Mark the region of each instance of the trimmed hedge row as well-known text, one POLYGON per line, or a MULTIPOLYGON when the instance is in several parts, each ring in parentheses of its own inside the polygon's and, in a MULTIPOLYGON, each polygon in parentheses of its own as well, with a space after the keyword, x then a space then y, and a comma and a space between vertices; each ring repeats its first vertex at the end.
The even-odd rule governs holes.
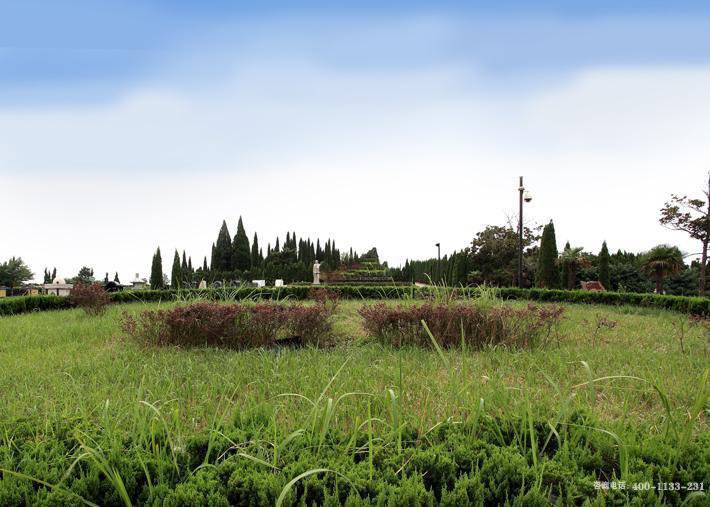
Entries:
MULTIPOLYGON (((710 316, 710 298, 660 295, 645 293, 597 292, 577 290, 563 290, 500 288, 495 291, 504 300, 529 300, 545 302, 598 304, 611 305, 627 305, 671 310, 694 315, 710 316)), ((111 294, 111 301, 118 303, 171 301, 177 299, 189 299, 199 296, 204 298, 217 300, 222 299, 237 300, 246 299, 273 299, 277 300, 290 299, 302 300, 309 298, 310 285, 295 286, 252 288, 246 287, 219 289, 150 290, 116 292, 111 294)), ((323 287, 338 291, 343 299, 410 299, 432 297, 451 289, 394 286, 394 285, 328 285, 323 287)), ((54 310, 70 308, 74 305, 68 298, 46 295, 40 296, 24 296, 0 299, 0 315, 10 315, 35 311, 54 310)), ((475 293, 476 288, 454 289, 469 295, 475 293)))

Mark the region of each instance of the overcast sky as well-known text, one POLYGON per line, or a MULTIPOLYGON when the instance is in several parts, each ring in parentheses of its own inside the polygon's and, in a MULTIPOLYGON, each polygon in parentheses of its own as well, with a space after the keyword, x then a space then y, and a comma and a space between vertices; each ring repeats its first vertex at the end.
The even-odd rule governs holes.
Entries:
POLYGON ((334 237, 342 251, 351 246, 361 252, 374 246, 391 265, 435 255, 434 243, 441 242, 443 254, 463 247, 487 224, 502 224, 517 211, 517 177, 522 174, 534 200, 526 208, 526 219, 541 224, 554 219, 560 249, 565 241, 597 253, 604 239, 612 250, 641 251, 666 241, 691 254, 700 248, 684 235, 661 228, 657 212, 671 192, 698 193, 710 167, 710 12, 701 2, 458 2, 299 2, 206 2, 190 1, 98 2, 59 0, 0 1, 0 260, 21 255, 40 278, 44 267, 56 266, 61 276, 73 276, 83 264, 93 267, 98 278, 116 270, 125 282, 138 272, 147 277, 153 251, 160 245, 167 272, 174 248, 185 249, 197 265, 208 252, 225 217, 233 235, 241 214, 250 239, 256 229, 262 246, 292 229, 300 236, 334 237))

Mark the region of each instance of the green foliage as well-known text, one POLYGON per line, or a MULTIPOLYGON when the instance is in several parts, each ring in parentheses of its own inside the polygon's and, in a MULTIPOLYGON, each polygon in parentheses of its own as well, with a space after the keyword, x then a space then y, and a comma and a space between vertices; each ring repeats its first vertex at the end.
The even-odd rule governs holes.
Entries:
MULTIPOLYGON (((626 444, 629 464, 625 472, 621 467, 614 439, 593 430, 594 421, 582 413, 572 413, 557 435, 558 444, 536 454, 528 440, 544 443, 550 434, 548 421, 529 420, 530 435, 519 433, 525 419, 515 415, 500 417, 485 416, 471 423, 445 424, 427 433, 408 427, 401 448, 393 445, 388 427, 376 433, 372 480, 368 473, 369 462, 356 453, 346 451, 352 435, 331 428, 326 432, 329 445, 315 450, 304 435, 282 446, 260 444, 280 429, 267 419, 260 425, 222 424, 210 433, 195 433, 179 448, 155 424, 136 425, 134 438, 121 437, 117 432, 91 435, 96 447, 84 447, 79 432, 70 430, 64 422, 35 426, 15 424, 10 447, 1 444, 0 504, 5 505, 43 504, 50 505, 76 505, 85 502, 101 505, 121 505, 117 477, 127 502, 150 505, 183 506, 205 505, 218 506, 238 505, 273 506, 281 499, 284 505, 456 505, 548 505, 553 497, 563 505, 612 501, 623 504, 644 505, 661 503, 679 505, 690 496, 688 491, 664 492, 631 488, 632 483, 681 482, 702 482, 706 479, 710 442, 706 434, 678 455, 673 443, 656 436, 638 435, 634 443, 626 444), (598 480, 620 481, 624 473, 629 486, 625 491, 595 489, 598 480), (95 452, 102 460, 87 458, 95 452), (69 466, 77 458, 78 466, 69 466)), ((239 421, 261 420, 258 409, 243 414, 239 421)), ((356 436, 357 447, 365 443, 356 436)))
POLYGON ((604 240, 598 259, 598 278, 606 290, 611 290, 611 280, 609 268, 610 257, 606 242, 604 240))
POLYGON ((582 247, 577 247, 573 248, 566 248, 560 255, 557 260, 557 264, 563 267, 563 272, 566 273, 566 278, 563 282, 566 289, 569 290, 574 290, 577 285, 577 274, 581 267, 590 266, 590 262, 584 253, 582 247))
POLYGON ((160 290, 164 288, 164 284, 162 262, 162 258, 159 246, 153 256, 151 268, 150 283, 151 289, 156 290, 160 290))
POLYGON ((666 277, 679 273, 684 267, 682 254, 677 247, 666 245, 658 245, 653 248, 641 256, 640 262, 641 270, 650 277, 655 280, 657 294, 663 294, 663 282, 666 277))
POLYGON ((543 229, 538 261, 537 272, 537 286, 543 288, 548 288, 553 289, 559 287, 560 283, 559 271, 556 264, 558 253, 555 234, 554 224, 551 220, 543 229))
POLYGON ((27 281, 31 280, 34 275, 30 269, 21 258, 12 257, 7 261, 0 264, 0 286, 18 287, 27 281))
POLYGON ((176 249, 175 252, 171 272, 171 278, 170 280, 171 288, 180 288, 182 285, 182 274, 180 258, 176 249))
POLYGON ((217 271, 231 271, 233 268, 233 260, 232 241, 225 219, 221 226, 216 243, 214 246, 211 264, 211 269, 217 271))
MULTIPOLYGON (((627 305, 671 310, 696 315, 710 316, 710 298, 662 295, 648 293, 600 292, 576 290, 522 289, 508 287, 494 289, 497 295, 502 299, 528 300, 546 302, 596 304, 619 306, 627 305)), ((141 302, 162 302, 173 301, 178 298, 193 298, 210 300, 273 299, 277 300, 288 299, 303 300, 309 298, 310 285, 293 285, 282 287, 240 287, 221 289, 145 290, 115 292, 110 294, 112 302, 120 303, 141 302)), ((342 298, 358 300, 369 299, 435 299, 438 288, 417 287, 396 285, 330 285, 326 287, 338 292, 342 298)), ((66 309, 72 307, 71 301, 61 297, 45 295, 41 296, 24 296, 0 299, 0 315, 11 315, 34 311, 66 309)), ((478 287, 457 289, 459 296, 477 297, 478 287)))
POLYGON ((238 221, 237 231, 232 244, 233 254, 232 258, 231 269, 242 271, 249 270, 251 266, 251 255, 248 237, 247 237, 241 216, 238 221))
MULTIPOLYGON (((511 286, 515 284, 517 269, 518 245, 518 233, 509 226, 488 226, 474 237, 470 249, 470 259, 473 272, 470 280, 477 283, 485 283, 497 286, 511 286)), ((529 258, 532 253, 531 247, 539 238, 535 230, 525 227, 523 234, 524 257, 529 258)), ((523 277, 529 282, 531 278, 531 266, 525 262, 523 277)))

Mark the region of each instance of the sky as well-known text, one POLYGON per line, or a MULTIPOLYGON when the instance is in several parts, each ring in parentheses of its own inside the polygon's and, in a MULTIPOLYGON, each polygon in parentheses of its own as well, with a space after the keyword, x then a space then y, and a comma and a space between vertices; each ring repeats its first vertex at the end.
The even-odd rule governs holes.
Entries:
POLYGON ((438 241, 444 254, 465 247, 483 227, 516 219, 519 175, 534 198, 525 208, 526 224, 544 224, 554 219, 559 249, 566 241, 596 253, 605 239, 611 250, 644 251, 659 243, 672 243, 689 255, 700 250, 695 241, 658 225, 659 209, 672 193, 699 195, 710 166, 710 2, 682 1, 514 1, 486 2, 188 1, 0 0, 0 191, 4 212, 0 221, 0 261, 20 255, 40 278, 44 267, 56 267, 60 276, 74 276, 83 264, 94 268, 97 277, 118 272, 122 281, 148 276, 153 252, 160 245, 166 272, 175 249, 186 250, 197 265, 208 255, 223 218, 234 235, 241 215, 250 239, 256 230, 262 247, 294 229, 300 237, 334 237, 337 247, 363 252, 374 246, 390 265, 435 256, 438 241))

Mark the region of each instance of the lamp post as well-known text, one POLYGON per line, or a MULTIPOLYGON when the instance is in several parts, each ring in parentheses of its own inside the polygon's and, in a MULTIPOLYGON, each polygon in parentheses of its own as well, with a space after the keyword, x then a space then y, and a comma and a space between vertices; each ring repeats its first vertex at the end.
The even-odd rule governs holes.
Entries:
POLYGON ((437 278, 440 282, 441 276, 441 268, 440 270, 441 264, 440 247, 440 243, 436 243, 435 246, 436 246, 438 251, 437 256, 437 278))
POLYGON ((519 211, 518 234, 518 259, 517 282, 518 288, 522 287, 522 277, 523 255, 523 202, 528 203, 532 201, 532 197, 530 193, 525 190, 523 183, 523 177, 519 176, 519 211))

